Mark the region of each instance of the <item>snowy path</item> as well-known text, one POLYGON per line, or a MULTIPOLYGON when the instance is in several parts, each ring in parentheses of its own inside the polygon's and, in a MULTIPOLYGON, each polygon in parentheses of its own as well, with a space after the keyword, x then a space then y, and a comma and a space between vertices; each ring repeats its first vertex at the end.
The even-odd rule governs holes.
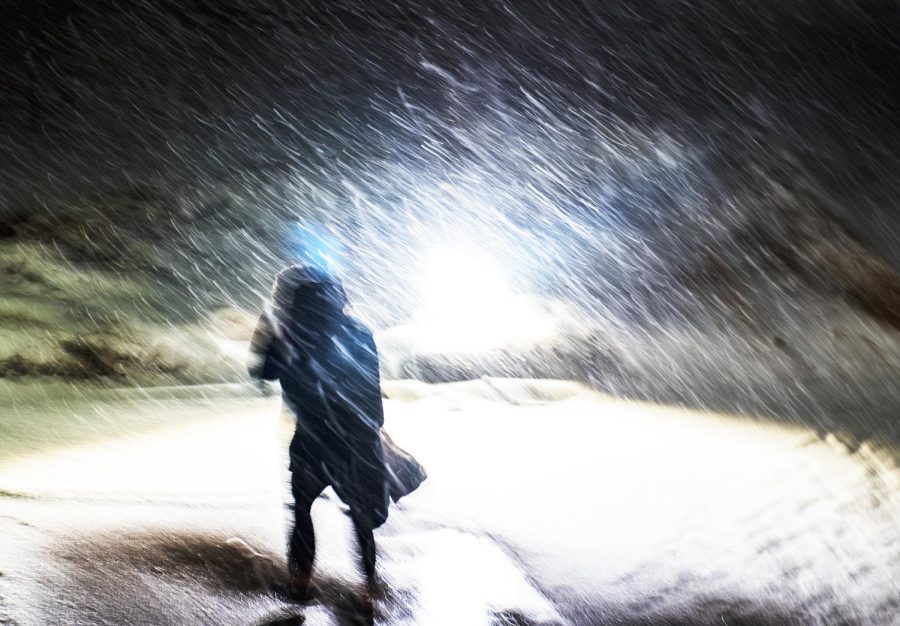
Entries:
MULTIPOLYGON (((388 590, 378 603, 379 624, 420 625, 663 623, 720 624, 900 623, 900 477, 895 454, 866 442, 854 450, 807 431, 625 402, 581 392, 556 402, 533 402, 526 385, 505 383, 503 388, 475 384, 413 389, 416 401, 388 403, 388 429, 396 441, 413 452, 428 466, 430 478, 379 530, 380 569, 388 590)), ((223 402, 220 415, 158 431, 29 456, 0 465, 0 590, 0 624, 262 624, 302 613, 311 625, 353 623, 354 591, 359 582, 350 553, 347 522, 333 498, 316 503, 321 597, 313 606, 300 610, 283 605, 266 593, 267 584, 280 578, 285 514, 281 449, 285 433, 277 418, 277 403, 271 399, 250 403, 223 402)))

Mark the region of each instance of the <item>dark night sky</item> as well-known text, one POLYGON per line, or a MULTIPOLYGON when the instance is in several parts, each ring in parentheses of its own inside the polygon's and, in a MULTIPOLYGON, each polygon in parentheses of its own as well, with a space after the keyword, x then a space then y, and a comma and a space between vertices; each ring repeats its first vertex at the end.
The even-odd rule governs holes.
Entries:
POLYGON ((5 211, 44 199, 138 183, 175 188, 202 180, 236 181, 247 175, 315 166, 317 159, 341 158, 361 163, 404 153, 397 146, 422 144, 422 133, 445 140, 443 150, 463 150, 446 131, 500 108, 527 116, 534 107, 546 107, 578 131, 585 116, 675 138, 679 144, 709 155, 707 161, 726 186, 755 175, 805 179, 865 239, 888 256, 900 229, 895 207, 900 181, 900 5, 893 1, 705 2, 413 2, 403 3, 175 0, 116 2, 109 0, 38 2, 22 0, 0 4, 0 160, 0 197, 5 211), (427 111, 426 122, 414 129, 398 120, 397 111, 427 111))

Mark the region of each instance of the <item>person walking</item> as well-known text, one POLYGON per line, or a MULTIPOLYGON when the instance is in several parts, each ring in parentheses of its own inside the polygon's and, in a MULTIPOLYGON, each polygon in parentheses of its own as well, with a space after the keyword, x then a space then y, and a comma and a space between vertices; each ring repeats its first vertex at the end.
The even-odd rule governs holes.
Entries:
POLYGON ((262 314, 251 341, 250 375, 259 380, 280 381, 283 401, 296 418, 296 429, 289 448, 292 495, 294 500, 294 523, 288 546, 289 596, 301 602, 308 598, 315 555, 315 537, 311 513, 312 502, 330 485, 348 508, 360 549, 360 561, 371 592, 375 586, 376 546, 373 531, 387 520, 389 502, 388 479, 380 433, 384 420, 377 350, 370 330, 346 313, 347 296, 339 280, 319 268, 296 264, 278 273, 273 288, 271 307, 262 314))

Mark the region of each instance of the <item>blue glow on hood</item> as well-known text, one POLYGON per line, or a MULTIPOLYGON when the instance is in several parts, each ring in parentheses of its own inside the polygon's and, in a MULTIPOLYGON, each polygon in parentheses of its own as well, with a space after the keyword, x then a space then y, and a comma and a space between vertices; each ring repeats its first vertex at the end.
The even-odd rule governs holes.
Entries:
POLYGON ((345 252, 345 246, 336 238, 328 233, 296 222, 291 228, 288 234, 288 249, 295 257, 297 261, 324 271, 330 274, 337 274, 341 268, 345 252))

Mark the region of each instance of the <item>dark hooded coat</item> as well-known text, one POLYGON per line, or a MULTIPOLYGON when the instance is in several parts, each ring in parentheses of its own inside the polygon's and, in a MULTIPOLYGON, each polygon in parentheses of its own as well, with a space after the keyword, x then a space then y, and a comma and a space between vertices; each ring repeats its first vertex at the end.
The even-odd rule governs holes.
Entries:
POLYGON ((262 314, 251 344, 251 352, 256 358, 250 369, 251 375, 259 379, 280 381, 285 404, 296 416, 296 430, 290 446, 290 462, 295 478, 309 481, 310 485, 331 485, 341 499, 357 513, 368 515, 374 527, 386 520, 388 505, 386 475, 380 432, 384 420, 377 351, 371 331, 345 313, 346 297, 339 283, 311 268, 291 267, 279 274, 274 290, 272 311, 262 314))

